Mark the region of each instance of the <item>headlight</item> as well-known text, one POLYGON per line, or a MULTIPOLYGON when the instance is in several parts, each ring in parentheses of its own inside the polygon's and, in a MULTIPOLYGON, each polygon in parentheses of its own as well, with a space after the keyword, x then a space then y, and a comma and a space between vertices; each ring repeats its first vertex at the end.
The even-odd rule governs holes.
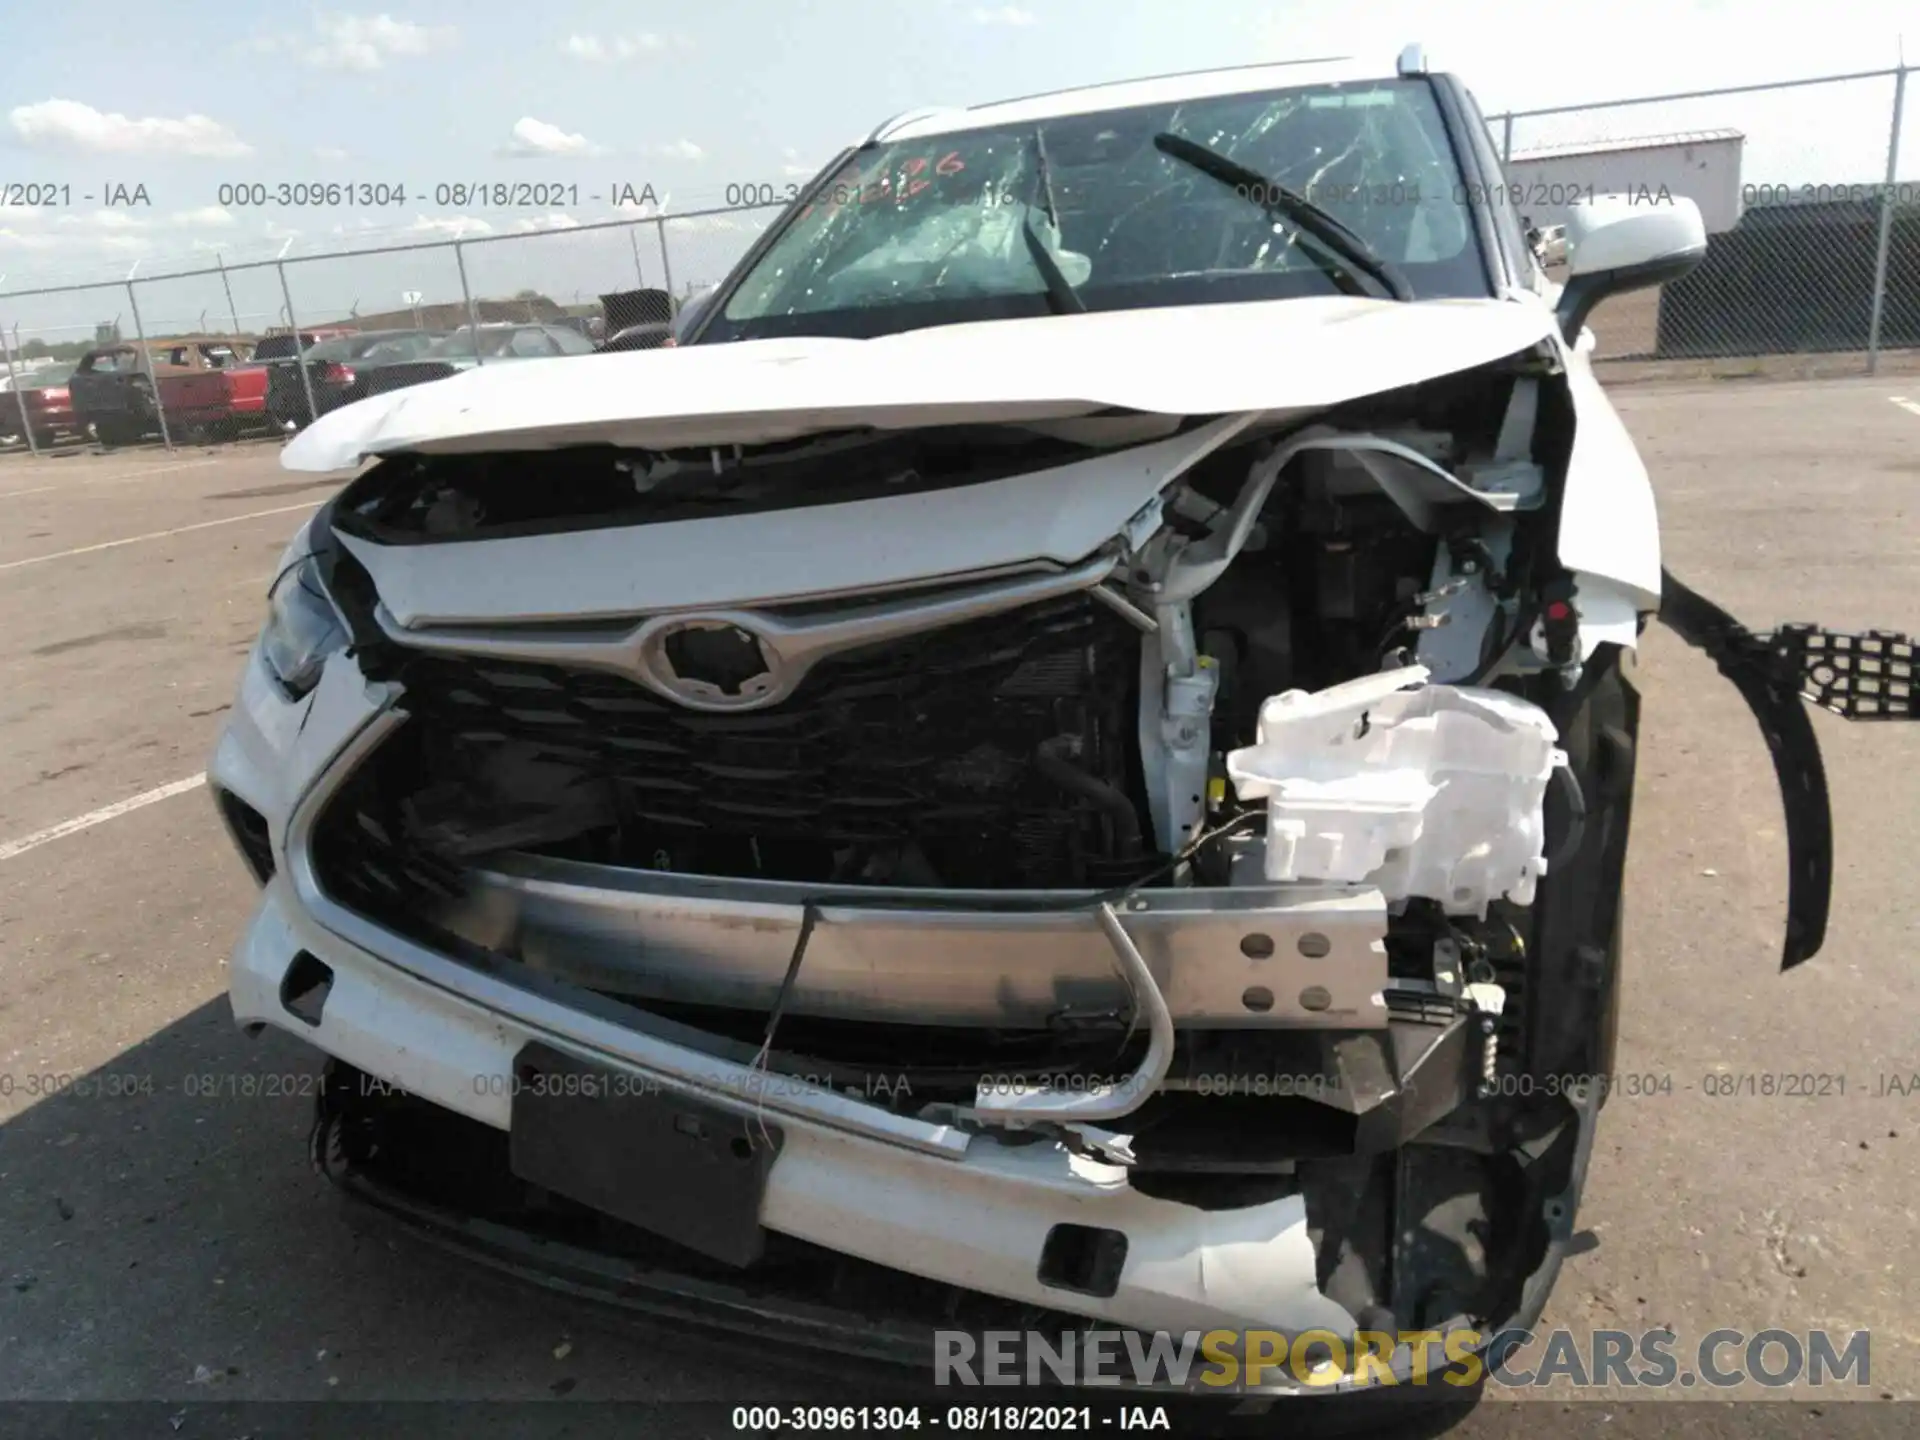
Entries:
POLYGON ((318 683, 325 658, 345 645, 348 637, 320 580, 317 562, 309 557, 285 569, 269 595, 269 616, 260 641, 263 658, 288 691, 296 697, 305 695, 318 683))

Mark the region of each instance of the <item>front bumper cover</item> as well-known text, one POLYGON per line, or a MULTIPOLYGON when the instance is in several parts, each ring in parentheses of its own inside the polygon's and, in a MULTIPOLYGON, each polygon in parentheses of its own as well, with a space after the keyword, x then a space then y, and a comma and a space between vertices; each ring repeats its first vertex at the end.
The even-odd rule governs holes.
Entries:
MULTIPOLYGON (((826 1359, 834 1369, 858 1370, 865 1382, 882 1375, 904 1398, 978 1404, 1007 1399, 1007 1389, 939 1386, 934 1365, 939 1336, 966 1333, 981 1354, 988 1331, 1053 1328, 1074 1318, 999 1302, 961 1287, 901 1284, 899 1276, 867 1286, 829 1282, 804 1291, 677 1264, 670 1244, 641 1249, 586 1241, 441 1202, 377 1172, 354 1155, 355 1096, 367 1094, 366 1076, 332 1062, 317 1102, 310 1152, 316 1169, 334 1184, 354 1218, 372 1218, 460 1259, 530 1285, 654 1323, 688 1325, 826 1359)), ((1208 1407, 1238 1406, 1252 1419, 1265 1413, 1263 1402, 1332 1399, 1425 1407, 1474 1400, 1498 1349, 1537 1323, 1573 1236, 1572 1200, 1583 1182, 1598 1110, 1597 1096, 1577 1109, 1580 1136, 1567 1203, 1548 1208, 1552 1235, 1546 1259, 1524 1290, 1521 1308, 1500 1328, 1477 1331, 1469 1362, 1418 1364, 1405 1346, 1365 1384, 1244 1383, 1212 1388, 1192 1382, 1183 1387, 1119 1376, 1097 1388, 1137 1400, 1192 1401, 1208 1407)), ((1081 1319, 1081 1327, 1113 1328, 1081 1319)))
MULTIPOLYGON (((770 1084, 745 1061, 716 1054, 681 1026, 634 1024, 635 1011, 519 965, 477 963, 439 953, 331 902, 316 882, 307 842, 318 808, 396 721, 391 688, 366 682, 349 654, 331 656, 314 693, 290 702, 255 660, 209 773, 214 785, 262 812, 272 844, 272 873, 231 962, 231 1003, 240 1024, 279 1026, 378 1081, 503 1137, 510 1129, 515 1059, 530 1043, 546 1044, 741 1115, 776 1115, 786 1142, 768 1174, 761 1221, 771 1234, 1032 1314, 1073 1314, 1083 1324, 1152 1331, 1356 1331, 1356 1316, 1321 1292, 1304 1196, 1297 1192, 1233 1209, 1205 1209, 1134 1189, 1123 1168, 1075 1151, 1056 1136, 969 1131, 905 1115, 812 1084, 770 1084), (1059 1225, 1116 1230, 1127 1236, 1126 1260, 1108 1295, 1067 1294, 1040 1279, 1038 1260, 1059 1225), (290 1004, 289 978, 300 964, 326 971, 325 1001, 315 1006, 290 1004)), ((580 1294, 601 1290, 677 1314, 695 1305, 729 1328, 766 1323, 788 1339, 910 1361, 926 1342, 875 1329, 867 1312, 691 1282, 668 1265, 606 1264, 606 1257, 423 1202, 336 1163, 329 1171, 349 1191, 487 1263, 532 1274, 580 1294)), ((1564 1193, 1568 1226, 1577 1185, 1564 1193)))

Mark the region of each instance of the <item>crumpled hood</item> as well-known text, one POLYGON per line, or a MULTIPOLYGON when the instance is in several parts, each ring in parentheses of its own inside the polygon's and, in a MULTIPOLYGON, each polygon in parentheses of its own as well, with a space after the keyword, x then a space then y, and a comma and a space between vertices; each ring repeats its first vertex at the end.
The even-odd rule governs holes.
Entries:
POLYGON ((433 383, 369 398, 323 416, 284 448, 282 464, 294 470, 335 471, 385 453, 547 449, 595 443, 644 448, 765 443, 855 426, 885 429, 1063 419, 1114 409, 1183 416, 1272 411, 1309 411, 1492 362, 1529 348, 1555 333, 1549 311, 1520 301, 1480 299, 1397 302, 1347 297, 1315 297, 1244 303, 1131 310, 934 327, 868 340, 811 337, 489 364, 433 383))

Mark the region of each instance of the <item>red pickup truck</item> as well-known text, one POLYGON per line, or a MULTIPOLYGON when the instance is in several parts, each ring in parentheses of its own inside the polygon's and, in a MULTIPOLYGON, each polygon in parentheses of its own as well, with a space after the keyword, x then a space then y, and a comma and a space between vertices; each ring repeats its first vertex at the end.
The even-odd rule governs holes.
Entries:
POLYGON ((68 383, 75 422, 84 429, 90 426, 103 444, 128 443, 161 431, 158 409, 163 406, 168 433, 175 438, 214 435, 223 439, 266 424, 267 370, 248 366, 250 342, 236 337, 191 336, 152 341, 144 352, 138 342, 124 342, 93 348, 82 357, 68 383))

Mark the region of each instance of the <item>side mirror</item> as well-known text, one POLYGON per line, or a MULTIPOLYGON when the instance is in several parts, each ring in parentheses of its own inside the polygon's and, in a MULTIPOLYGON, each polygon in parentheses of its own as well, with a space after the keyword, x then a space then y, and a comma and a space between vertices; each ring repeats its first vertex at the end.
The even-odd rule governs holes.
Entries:
POLYGON ((1569 273, 1556 308, 1556 317, 1565 340, 1573 344, 1597 304, 1614 295, 1665 283, 1688 272, 1706 255, 1707 239, 1699 208, 1690 198, 1674 197, 1655 204, 1607 194, 1570 205, 1565 230, 1569 273))

